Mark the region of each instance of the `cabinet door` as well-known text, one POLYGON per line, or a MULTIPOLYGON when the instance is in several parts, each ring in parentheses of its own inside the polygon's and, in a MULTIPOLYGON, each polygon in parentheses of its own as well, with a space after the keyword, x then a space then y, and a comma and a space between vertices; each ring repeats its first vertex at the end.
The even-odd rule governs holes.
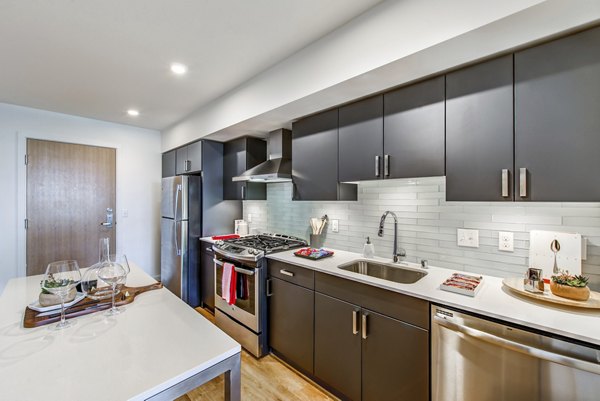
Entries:
POLYGON ((511 201, 513 197, 511 188, 513 164, 513 68, 512 55, 507 55, 448 74, 446 78, 446 199, 450 201, 511 201), (507 196, 503 196, 503 177, 502 173, 504 169, 508 171, 507 196))
POLYGON ((383 153, 383 96, 376 96, 339 108, 339 182, 379 179, 383 177, 382 161, 383 153))
POLYGON ((443 176, 445 171, 445 123, 444 86, 445 82, 444 75, 436 78, 390 92, 384 95, 384 152, 387 162, 384 159, 384 178, 404 178, 438 176, 443 176))
POLYGON ((214 252, 212 249, 212 243, 201 241, 200 284, 202 306, 211 310, 214 310, 214 284, 215 286, 214 277, 214 264, 213 260, 214 256, 214 252))
POLYGON ((176 152, 177 151, 173 150, 162 154, 162 176, 163 178, 167 177, 171 177, 176 175, 176 152))
POLYGON ((359 307, 324 295, 319 293, 315 293, 315 326, 314 373, 316 377, 350 400, 361 400, 361 346, 360 329, 353 333, 353 312, 360 318, 359 307))
POLYGON ((224 143, 223 171, 224 181, 223 188, 225 200, 242 200, 242 190, 243 182, 233 182, 232 178, 240 174, 245 171, 246 161, 246 147, 245 138, 241 138, 224 143))
POLYGON ((179 175, 185 174, 187 171, 187 146, 183 146, 185 147, 178 148, 176 151, 176 174, 179 175))
POLYGON ((273 277, 270 280, 271 294, 269 298, 268 311, 269 345, 274 351, 278 355, 295 367, 306 373, 313 374, 313 358, 314 344, 313 340, 314 330, 314 291, 298 286, 273 277))
POLYGON ((193 173, 198 172, 202 170, 202 141, 197 141, 187 146, 187 154, 188 166, 187 173, 193 173))
POLYGON ((362 401, 394 401, 398 400, 427 401, 429 397, 429 344, 427 331, 368 310, 363 309, 362 313, 366 320, 366 339, 362 339, 362 401))
POLYGON ((600 116, 600 28, 596 28, 515 53, 515 170, 517 174, 515 181, 515 199, 535 201, 600 201, 600 116), (520 168, 527 168, 527 182, 520 182, 520 168), (526 195, 521 197, 520 184, 526 184, 526 195))
POLYGON ((302 119, 293 124, 292 137, 292 162, 294 189, 294 200, 357 200, 356 185, 348 184, 338 186, 338 110, 335 109, 302 119))

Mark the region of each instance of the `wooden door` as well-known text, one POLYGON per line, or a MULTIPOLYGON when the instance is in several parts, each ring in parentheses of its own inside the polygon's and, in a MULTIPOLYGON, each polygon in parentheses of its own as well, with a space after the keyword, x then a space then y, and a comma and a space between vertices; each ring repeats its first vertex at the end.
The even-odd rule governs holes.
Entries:
POLYGON ((429 400, 429 336, 427 331, 417 327, 377 313, 363 309, 362 312, 367 324, 366 330, 367 338, 362 340, 362 401, 391 401, 400 400, 423 401, 429 400))
POLYGON ((360 315, 360 307, 319 293, 315 293, 314 375, 321 381, 331 387, 337 395, 342 395, 344 399, 359 401, 361 397, 361 345, 360 328, 357 321, 357 327, 353 327, 353 312, 357 319, 360 315))
POLYGON ((380 95, 344 106, 339 108, 339 182, 346 182, 378 179, 383 178, 382 160, 383 156, 383 96, 380 95))
POLYGON ((276 354, 280 356, 293 366, 308 374, 313 374, 313 362, 314 342, 313 338, 314 328, 314 291, 287 282, 271 276, 271 294, 269 298, 268 311, 269 345, 276 354))
POLYGON ((57 142, 27 139, 28 162, 27 167, 27 245, 26 249, 27 275, 43 274, 49 262, 68 259, 77 260, 80 267, 87 267, 97 262, 99 255, 98 247, 100 237, 111 237, 111 250, 115 249, 115 227, 101 226, 107 217, 107 208, 111 208, 115 217, 116 195, 115 185, 116 177, 116 149, 57 142))
POLYGON ((512 201, 513 139, 513 59, 511 54, 450 73, 446 76, 446 201, 512 201), (503 179, 506 190, 503 195, 503 179))

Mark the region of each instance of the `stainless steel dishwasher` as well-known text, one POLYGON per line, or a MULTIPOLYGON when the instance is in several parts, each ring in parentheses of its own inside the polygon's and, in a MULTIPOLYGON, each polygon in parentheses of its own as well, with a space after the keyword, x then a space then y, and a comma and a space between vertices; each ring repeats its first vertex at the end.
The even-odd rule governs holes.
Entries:
MULTIPOLYGON (((563 401, 600 400, 600 347, 570 342, 469 315, 447 308, 431 305, 431 349, 432 401, 538 401, 563 401)), ((595 321, 589 324, 599 324, 595 321)))

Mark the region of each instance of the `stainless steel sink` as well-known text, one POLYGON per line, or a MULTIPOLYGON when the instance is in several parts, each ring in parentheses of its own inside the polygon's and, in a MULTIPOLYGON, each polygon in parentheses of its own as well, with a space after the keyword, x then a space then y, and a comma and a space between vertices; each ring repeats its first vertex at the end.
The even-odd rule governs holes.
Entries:
POLYGON ((388 264, 370 260, 357 260, 337 267, 340 269, 382 279, 399 283, 407 284, 411 284, 416 282, 428 274, 427 272, 419 270, 418 268, 413 268, 406 265, 392 264, 388 264))

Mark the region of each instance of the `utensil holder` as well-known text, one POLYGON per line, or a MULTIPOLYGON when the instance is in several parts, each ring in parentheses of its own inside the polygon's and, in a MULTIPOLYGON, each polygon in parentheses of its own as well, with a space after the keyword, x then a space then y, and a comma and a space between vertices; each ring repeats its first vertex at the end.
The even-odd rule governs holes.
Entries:
POLYGON ((313 248, 320 249, 323 245, 323 236, 319 234, 310 234, 310 247, 313 248))

